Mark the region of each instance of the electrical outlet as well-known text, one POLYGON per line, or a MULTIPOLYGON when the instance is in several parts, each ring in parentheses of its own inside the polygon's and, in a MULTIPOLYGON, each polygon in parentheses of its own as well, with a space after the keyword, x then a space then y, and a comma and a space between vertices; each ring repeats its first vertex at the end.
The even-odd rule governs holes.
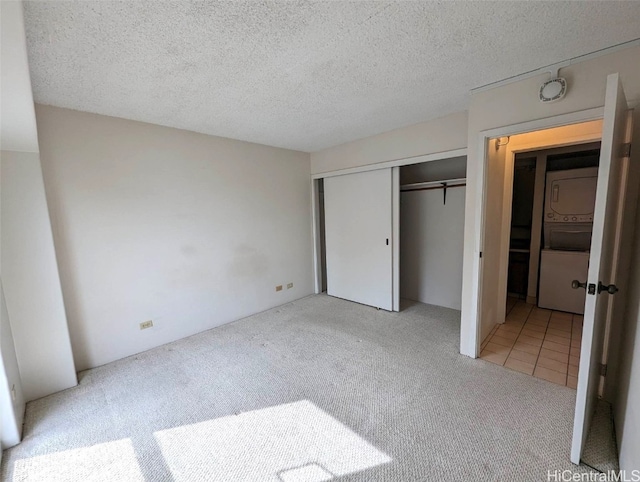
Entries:
POLYGON ((277 285, 275 289, 277 291, 275 292, 282 291, 283 287, 282 285, 277 285))
POLYGON ((11 397, 13 402, 17 401, 16 400, 16 395, 15 384, 13 384, 11 388, 11 397))
POLYGON ((287 285, 287 289, 289 289, 293 288, 293 283, 288 283, 287 285))
POLYGON ((140 323, 140 329, 142 330, 147 329, 153 327, 153 323, 152 320, 150 320, 140 323))

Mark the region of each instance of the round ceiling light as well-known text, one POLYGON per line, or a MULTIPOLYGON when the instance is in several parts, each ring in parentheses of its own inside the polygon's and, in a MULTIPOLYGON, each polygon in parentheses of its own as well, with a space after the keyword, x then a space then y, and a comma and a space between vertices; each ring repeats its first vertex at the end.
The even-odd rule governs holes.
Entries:
POLYGON ((549 80, 543 83, 540 88, 539 93, 539 100, 544 103, 554 102, 559 100, 563 98, 566 93, 567 88, 567 84, 565 79, 561 77, 557 77, 549 80))

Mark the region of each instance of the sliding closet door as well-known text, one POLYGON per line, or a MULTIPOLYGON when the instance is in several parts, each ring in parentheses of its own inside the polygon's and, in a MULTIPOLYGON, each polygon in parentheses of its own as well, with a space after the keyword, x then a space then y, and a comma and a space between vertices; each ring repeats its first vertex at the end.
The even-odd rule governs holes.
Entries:
POLYGON ((327 294, 387 310, 392 310, 393 291, 392 256, 392 176, 391 168, 326 178, 324 182, 327 279, 327 294))

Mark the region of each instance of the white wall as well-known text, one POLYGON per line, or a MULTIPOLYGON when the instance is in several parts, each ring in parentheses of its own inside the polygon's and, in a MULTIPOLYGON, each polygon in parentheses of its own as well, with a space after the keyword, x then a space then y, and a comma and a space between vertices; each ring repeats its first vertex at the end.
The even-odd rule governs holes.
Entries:
POLYGON ((41 155, 75 360, 78 370, 94 367, 199 332, 296 299, 312 293, 312 256, 309 154, 275 148, 115 118, 44 106, 36 106, 41 155), (141 331, 138 323, 153 319, 154 328, 141 331), (275 285, 285 285, 283 292, 275 292, 275 285), (285 289, 288 282, 294 283, 293 289, 285 289))
POLYGON ((4 449, 15 445, 20 442, 25 407, 25 403, 12 333, 4 296, 4 292, 0 283, 0 362, 1 366, 0 373, 0 405, 2 409, 0 413, 0 448, 4 449))
POLYGON ((615 350, 619 355, 617 394, 614 403, 614 417, 616 428, 621 469, 632 470, 640 470, 640 323, 640 256, 636 256, 640 249, 640 210, 638 210, 634 245, 636 255, 632 260, 632 270, 628 285, 629 295, 627 299, 628 303, 625 318, 626 323, 620 341, 615 350))
POLYGON ((411 157, 465 148, 467 140, 467 112, 460 112, 442 118, 398 129, 319 151, 311 154, 311 174, 317 174, 411 157))
POLYGON ((475 338, 475 321, 477 314, 477 299, 475 295, 478 280, 476 273, 478 258, 476 250, 479 233, 479 220, 476 214, 478 194, 482 184, 479 171, 483 155, 478 149, 481 131, 603 106, 606 78, 609 73, 619 72, 628 99, 635 102, 640 98, 640 47, 633 47, 575 64, 561 70, 560 75, 566 78, 569 88, 565 98, 558 102, 550 104, 541 104, 537 97, 539 85, 549 77, 545 74, 472 94, 468 116, 468 153, 467 178, 476 181, 467 183, 467 196, 465 212, 465 228, 461 336, 461 352, 473 357, 476 351, 475 338))
POLYGON ((400 223, 400 288, 402 297, 426 303, 457 309, 461 306, 463 240, 465 187, 456 187, 447 189, 445 205, 443 201, 443 190, 409 191, 401 192, 400 223))
POLYGON ((624 318, 625 324, 619 341, 613 349, 613 355, 618 355, 618 359, 615 363, 617 375, 617 384, 615 388, 614 411, 621 469, 632 470, 640 470, 640 406, 638 402, 640 398, 640 258, 637 254, 640 250, 640 208, 636 221, 636 228, 634 242, 634 251, 636 255, 632 257, 631 271, 627 284, 628 293, 627 298, 627 307, 624 318))
POLYGON ((625 207, 622 219, 622 230, 620 236, 620 250, 615 283, 625 288, 615 295, 622 295, 613 305, 611 329, 609 336, 609 345, 606 354, 608 370, 614 376, 606 377, 604 386, 603 397, 612 402, 615 409, 617 401, 620 397, 620 385, 624 385, 620 366, 631 351, 621 352, 620 348, 623 338, 627 339, 624 331, 630 331, 628 323, 635 323, 636 318, 628 313, 639 298, 638 293, 630 289, 633 277, 637 275, 637 241, 633 238, 640 235, 636 230, 640 230, 636 217, 640 212, 639 206, 640 182, 640 109, 635 108, 633 112, 632 136, 633 142, 631 158, 624 167, 628 168, 625 207))
MULTIPOLYGON (((75 385, 76 381, 61 292, 39 158, 36 122, 30 81, 22 7, 22 2, 4 1, 0 3, 1 29, 1 135, 0 170, 1 174, 0 241, 0 269, 6 303, 6 319, 10 320, 10 326, 4 326, 4 332, 13 336, 15 351, 7 349, 3 353, 5 364, 3 376, 13 381, 19 394, 21 381, 25 400, 32 400, 75 385), (20 378, 12 368, 16 363, 19 368, 20 378)), ((23 413, 19 403, 11 416, 20 427, 23 413)), ((2 418, 7 415, 2 405, 2 418)))
POLYGON ((36 126, 25 37, 22 5, 22 1, 7 1, 3 0, 0 4, 1 27, 0 32, 1 39, 0 48, 0 85, 2 86, 0 96, 0 147, 4 150, 31 152, 38 152, 38 146, 36 126))
POLYGON ((77 381, 72 356, 48 211, 38 153, 2 151, 0 160, 1 178, 1 229, 0 240, 1 274, 9 317, 12 329, 25 398, 29 401, 75 385, 77 381))

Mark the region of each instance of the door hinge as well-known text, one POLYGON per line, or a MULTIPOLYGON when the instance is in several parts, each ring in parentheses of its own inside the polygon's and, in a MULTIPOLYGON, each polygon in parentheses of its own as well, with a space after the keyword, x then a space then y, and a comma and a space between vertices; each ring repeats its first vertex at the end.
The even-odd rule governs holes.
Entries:
POLYGON ((606 377, 607 373, 607 364, 602 364, 601 362, 600 367, 600 376, 606 377))
POLYGON ((479 257, 482 258, 483 257, 483 253, 481 250, 479 253, 479 257))
POLYGON ((629 158, 631 155, 631 143, 626 143, 622 145, 622 149, 621 156, 623 158, 629 158))

